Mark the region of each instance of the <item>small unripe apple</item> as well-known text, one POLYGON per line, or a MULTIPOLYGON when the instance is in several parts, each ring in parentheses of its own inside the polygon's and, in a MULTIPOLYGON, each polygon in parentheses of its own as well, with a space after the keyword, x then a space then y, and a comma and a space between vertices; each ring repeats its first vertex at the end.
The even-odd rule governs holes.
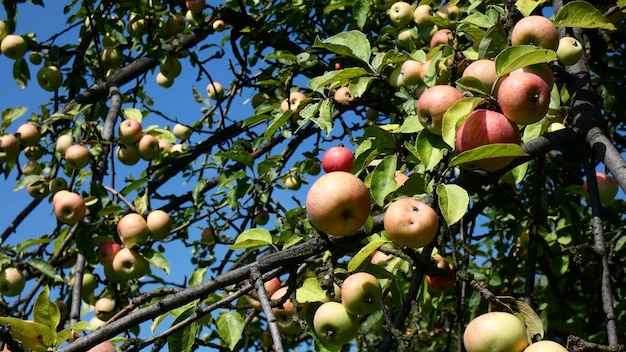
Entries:
POLYGON ((355 338, 358 332, 359 322, 357 317, 346 310, 343 304, 337 302, 331 301, 322 304, 315 312, 313 320, 313 327, 318 338, 327 344, 340 346, 355 338))
POLYGON ((55 66, 44 66, 38 70, 37 75, 37 80, 39 85, 45 90, 50 91, 54 91, 61 86, 63 80, 63 76, 60 70, 55 66))
POLYGON ((337 171, 352 172, 354 167, 354 155, 352 151, 342 145, 338 145, 330 148, 323 154, 321 162, 321 166, 326 173, 337 171))
POLYGON ((54 194, 62 190, 67 190, 68 188, 68 184, 65 178, 61 177, 57 177, 50 180, 50 181, 48 185, 50 193, 54 194))
POLYGON ((5 162, 15 160, 19 154, 20 150, 19 140, 12 134, 4 134, 0 136, 0 162, 5 162))
POLYGON ((454 22, 458 20, 461 16, 461 12, 458 6, 450 6, 449 4, 445 4, 438 9, 435 14, 439 17, 446 19, 447 19, 451 22, 454 22))
POLYGON ((149 232, 150 237, 155 240, 161 240, 165 238, 170 232, 173 221, 167 212, 160 210, 154 210, 149 213, 146 218, 146 222, 149 232))
POLYGON ((52 199, 52 203, 57 219, 61 222, 70 225, 82 220, 86 213, 86 205, 84 199, 76 193, 65 190, 62 190, 55 193, 52 199))
POLYGON ((280 107, 282 112, 287 112, 285 111, 290 110, 294 112, 298 110, 300 103, 307 97, 303 93, 295 91, 296 92, 291 92, 289 98, 282 101, 280 107))
POLYGON ((191 135, 192 131, 188 126, 178 123, 173 127, 172 133, 173 133, 175 137, 179 138, 181 140, 186 140, 191 135))
POLYGON ((123 58, 122 53, 119 48, 113 47, 105 47, 101 53, 101 60, 102 64, 105 69, 111 69, 120 67, 123 62, 123 58))
POLYGON ((416 7, 413 14, 413 19, 415 23, 416 23, 418 27, 423 28, 433 25, 432 17, 433 13, 432 8, 430 5, 423 4, 416 7))
POLYGON ((261 226, 266 225, 269 221, 269 214, 266 210, 262 209, 260 209, 254 212, 254 221, 256 225, 260 225, 261 226))
POLYGON ((270 99, 269 95, 265 93, 257 93, 252 97, 251 104, 253 108, 256 108, 266 102, 270 99))
POLYGON ((22 173, 27 176, 33 175, 41 171, 38 162, 34 160, 28 160, 22 167, 22 173))
POLYGON ((47 183, 44 181, 38 181, 27 185, 27 191, 29 195, 36 199, 42 199, 49 195, 49 189, 47 183))
POLYGON ((369 314, 380 308, 382 293, 381 285, 377 278, 372 274, 365 272, 358 272, 350 275, 344 280, 341 286, 341 297, 342 303, 348 312, 355 315, 364 315, 369 314))
POLYGON ((296 190, 300 189, 302 183, 298 175, 297 170, 292 169, 284 178, 285 187, 288 189, 292 190, 296 190))
POLYGON ((149 236, 149 229, 146 220, 142 215, 135 213, 128 213, 120 219, 117 225, 117 231, 123 245, 127 247, 139 246, 145 243, 149 236))
POLYGON ((576 38, 570 37, 564 37, 559 40, 558 48, 556 52, 558 60, 564 65, 567 66, 573 65, 578 62, 584 53, 584 49, 582 45, 576 38))
POLYGON ((215 100, 219 100, 223 98, 224 94, 224 89, 221 83, 215 81, 208 84, 206 89, 208 97, 211 99, 215 100))
POLYGON ((90 159, 90 154, 87 148, 79 144, 75 144, 69 147, 68 147, 66 151, 64 156, 68 165, 74 169, 78 170, 84 167, 89 163, 90 159))
POLYGON ((405 27, 410 24, 413 19, 414 15, 414 10, 410 3, 399 1, 394 3, 389 10, 389 15, 391 22, 395 27, 400 28, 405 27))
POLYGON ((201 232, 201 242, 208 245, 213 245, 216 241, 216 235, 215 230, 211 227, 205 227, 201 232))
POLYGON ((120 143, 116 149, 116 156, 123 164, 128 165, 134 165, 138 163, 140 159, 139 147, 135 144, 130 144, 120 143))
POLYGON ((351 92, 349 87, 345 86, 337 89, 334 94, 334 100, 340 104, 347 104, 353 101, 354 97, 351 92))
POLYGON ((439 220, 437 214, 428 204, 413 198, 402 198, 396 200, 391 203, 385 212, 384 217, 384 228, 389 238, 395 243, 402 246, 412 248, 420 248, 429 244, 435 237, 439 228, 439 220))
POLYGON ((166 26, 167 30, 170 35, 176 35, 182 32, 185 28, 185 18, 179 13, 174 13, 176 14, 171 14, 168 18, 166 22, 166 26))
POLYGON ((143 132, 141 124, 138 120, 126 119, 119 124, 118 131, 118 137, 121 142, 127 144, 132 144, 138 142, 142 136, 142 132, 143 132))
POLYGON ((104 297, 97 300, 94 305, 94 312, 96 316, 99 319, 106 321, 112 317, 116 312, 116 301, 108 297, 104 297))
POLYGON ((21 145, 26 146, 33 146, 38 144, 41 138, 41 133, 39 127, 31 123, 25 123, 20 125, 17 130, 15 134, 19 141, 21 145))
POLYGON ((168 56, 164 62, 160 63, 159 68, 161 74, 167 78, 173 81, 173 79, 179 76, 182 71, 182 66, 179 60, 174 57, 168 56))
POLYGON ((10 34, 5 36, 2 40, 0 44, 0 51, 7 57, 14 60, 17 60, 23 57, 28 49, 27 43, 21 35, 10 34))
POLYGON ((141 158, 148 161, 153 160, 159 157, 161 152, 158 139, 152 135, 148 134, 144 134, 140 139, 138 145, 139 153, 141 158))
MULTIPOLYGON (((619 190, 619 186, 617 182, 614 177, 599 171, 595 173, 600 200, 601 203, 605 205, 609 203, 614 199, 617 194, 619 190)), ((588 186, 588 180, 583 180, 583 191, 587 197, 589 197, 588 186)))
POLYGON ((174 83, 174 78, 170 78, 166 76, 161 72, 160 72, 156 75, 155 79, 156 83, 160 86, 167 88, 171 87, 174 83))
POLYGON ((24 274, 20 270, 12 266, 3 268, 0 272, 0 293, 5 296, 10 297, 19 295, 22 291, 25 285, 26 280, 24 274))
POLYGON ((557 50, 559 41, 559 34, 554 24, 548 18, 537 15, 532 15, 522 19, 515 24, 511 34, 511 45, 535 45, 545 49, 557 50))
POLYGON ((45 151, 43 147, 41 145, 37 144, 38 145, 29 146, 25 147, 23 151, 25 157, 30 161, 36 161, 38 160, 44 155, 45 151))
POLYGON ((69 134, 60 135, 57 139, 55 148, 55 152, 59 153, 62 156, 64 156, 67 150, 70 146, 74 145, 74 141, 72 136, 69 134))
POLYGON ((213 21, 213 29, 217 32, 222 32, 225 28, 226 25, 224 21, 220 19, 213 21))
POLYGON ((467 326, 463 335, 463 342, 467 352, 522 352, 528 345, 528 343, 525 325, 519 318, 512 314, 504 312, 490 312, 478 316, 472 320, 467 326))

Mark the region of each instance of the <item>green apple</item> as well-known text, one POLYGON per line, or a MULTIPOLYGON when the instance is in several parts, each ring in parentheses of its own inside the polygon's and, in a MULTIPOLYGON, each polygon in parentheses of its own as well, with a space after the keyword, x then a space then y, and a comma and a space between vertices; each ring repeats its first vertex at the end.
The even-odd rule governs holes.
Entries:
POLYGON ((7 34, 2 40, 0 44, 0 51, 6 56, 11 59, 16 60, 22 58, 25 54, 28 49, 27 43, 21 35, 7 34))
POLYGON ((6 24, 4 21, 0 20, 0 42, 9 34, 8 31, 6 24))
POLYGON ((36 145, 30 146, 25 147, 23 151, 26 158, 30 161, 34 161, 38 160, 43 156, 45 152, 44 148, 41 145, 37 144, 36 145))
POLYGON ((167 77, 166 75, 161 72, 160 72, 156 74, 155 80, 158 85, 162 87, 167 88, 171 87, 174 83, 174 78, 167 77))
POLYGON ((395 243, 402 246, 412 248, 420 248, 429 244, 435 237, 439 228, 439 220, 436 212, 427 204, 419 200, 411 198, 402 198, 394 201, 387 208, 384 215, 384 228, 389 238, 395 243))
POLYGON ((558 60, 564 65, 567 66, 573 65, 578 62, 583 55, 584 49, 582 45, 576 38, 570 37, 564 37, 559 40, 558 48, 556 52, 558 60))
POLYGON ((135 144, 126 144, 122 143, 117 146, 116 152, 116 156, 123 164, 131 166, 137 164, 141 158, 140 155, 138 146, 135 144))
POLYGON ((112 317, 116 312, 116 301, 110 298, 106 297, 102 297, 97 300, 94 305, 94 312, 96 316, 99 319, 106 321, 112 317))
POLYGON ((215 100, 219 100, 223 98, 224 94, 224 89, 220 82, 212 82, 207 85, 206 91, 209 98, 215 100))
POLYGON ((400 28, 405 27, 413 21, 414 15, 414 10, 410 3, 404 2, 402 1, 398 1, 393 4, 389 10, 389 15, 391 22, 395 27, 400 28))
POLYGON ((356 337, 358 332, 359 324, 358 318, 354 315, 349 313, 343 304, 331 301, 322 304, 315 312, 313 320, 313 327, 316 334, 319 339, 326 344, 339 346, 347 343, 356 337))
POLYGON ((302 181, 298 175, 298 170, 294 168, 292 168, 283 179, 286 188, 292 190, 296 190, 300 189, 302 181))
POLYGON ((104 47, 101 53, 101 60, 102 64, 105 69, 112 69, 120 67, 123 62, 123 58, 121 50, 115 47, 104 47))
POLYGON ((70 146, 74 145, 74 140, 71 134, 65 134, 58 137, 56 143, 55 148, 55 152, 59 154, 60 156, 64 156, 67 150, 70 146))
POLYGON ((166 26, 167 30, 170 35, 176 35, 184 31, 186 25, 185 23, 185 19, 180 13, 176 13, 174 14, 170 14, 166 22, 166 26))
POLYGON ((37 80, 39 84, 44 90, 49 91, 54 91, 60 87, 63 80, 63 76, 60 70, 55 66, 45 66, 38 70, 37 75, 37 80))
POLYGON ((175 124, 172 130, 173 135, 178 138, 181 140, 185 140, 188 139, 192 132, 192 129, 187 126, 180 123, 176 123, 178 124, 175 124))
POLYGON ((25 285, 26 280, 24 274, 20 270, 12 266, 4 267, 0 272, 0 293, 5 296, 11 297, 19 295, 22 291, 25 285))
MULTIPOLYGON (((38 52, 31 52, 29 56, 29 61, 34 65, 40 65, 43 61, 43 59, 40 53, 38 52)), ((1 38, 0 40, 1 42, 1 38)))
POLYGON ((179 60, 174 57, 169 56, 159 65, 160 73, 166 77, 172 80, 180 75, 182 70, 182 66, 179 60))
POLYGON ((203 11, 205 6, 205 0, 186 0, 185 2, 186 8, 194 14, 199 13, 203 11))
POLYGON ((341 301, 348 313, 355 315, 364 315, 369 314, 380 308, 382 293, 381 285, 377 278, 372 274, 365 272, 358 272, 350 275, 344 280, 341 286, 341 301))
POLYGON ((41 172, 41 169, 38 162, 34 160, 28 160, 22 167, 22 173, 27 176, 34 175, 41 172))
POLYGON ((49 195, 49 189, 45 180, 46 179, 34 182, 27 185, 27 191, 31 197, 32 196, 35 199, 42 199, 49 195))
POLYGON ((268 94, 259 92, 261 93, 259 93, 255 94, 252 99, 251 102, 253 108, 256 108, 269 100, 270 98, 268 94))
POLYGON ((254 212, 254 221, 256 225, 260 225, 261 226, 266 225, 269 221, 269 214, 266 210, 262 209, 260 209, 254 212))
POLYGON ((128 213, 119 220, 117 226, 117 231, 123 245, 127 247, 131 247, 143 245, 147 240, 150 234, 146 219, 141 215, 137 213, 128 213))
POLYGON ((226 25, 224 21, 220 19, 213 21, 213 27, 214 31, 218 32, 222 32, 225 28, 226 25))
POLYGON ((463 335, 463 342, 467 352, 523 352, 528 345, 528 339, 524 323, 516 316, 510 313, 494 311, 480 315, 471 320, 467 326, 463 335))
POLYGON ((419 28, 425 28, 433 25, 432 17, 433 15, 433 11, 431 6, 426 4, 422 4, 417 6, 414 11, 413 15, 413 19, 419 28))

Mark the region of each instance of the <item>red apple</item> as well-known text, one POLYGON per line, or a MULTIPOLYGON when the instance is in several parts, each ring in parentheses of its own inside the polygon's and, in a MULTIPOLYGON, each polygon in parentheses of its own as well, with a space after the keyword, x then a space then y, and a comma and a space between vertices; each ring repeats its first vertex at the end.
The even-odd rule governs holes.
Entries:
POLYGON ((425 246, 431 242, 435 237, 439 228, 439 220, 437 214, 428 204, 413 198, 401 198, 392 202, 386 210, 384 216, 384 228, 389 238, 395 243, 402 246, 412 248, 420 248, 425 246))
POLYGON ((434 134, 441 135, 442 131, 442 124, 443 116, 448 109, 457 101, 465 97, 458 89, 451 86, 445 85, 435 85, 425 90, 419 98, 417 104, 417 111, 418 119, 425 129, 434 134))
POLYGON ((108 266, 112 265, 113 260, 116 254, 122 249, 121 245, 114 241, 106 241, 99 245, 97 251, 96 249, 96 254, 98 259, 104 266, 108 266))
POLYGON ((430 47, 433 48, 439 45, 446 45, 451 41, 454 39, 453 32, 449 29, 441 29, 436 32, 435 32, 431 38, 430 43, 430 47))
POLYGON ((504 115, 509 119, 516 123, 525 125, 534 123, 540 120, 547 114, 550 101, 550 89, 545 81, 535 74, 524 72, 515 72, 508 75, 501 83, 498 89, 498 101, 504 115))
POLYGON ((322 155, 321 165, 324 171, 328 173, 330 172, 337 171, 352 172, 353 168, 354 159, 354 155, 352 151, 342 145, 338 145, 330 148, 322 155))

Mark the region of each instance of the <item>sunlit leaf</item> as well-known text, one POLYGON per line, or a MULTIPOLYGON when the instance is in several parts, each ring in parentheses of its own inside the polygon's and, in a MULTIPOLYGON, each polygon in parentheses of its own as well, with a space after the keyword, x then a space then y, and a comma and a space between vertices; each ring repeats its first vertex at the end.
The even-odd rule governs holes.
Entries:
POLYGON ((336 82, 346 81, 366 75, 368 72, 361 68, 345 68, 345 69, 330 71, 325 72, 322 76, 320 76, 313 78, 308 82, 308 86, 312 89, 316 91, 323 92, 324 88, 336 82))
POLYGON ((216 321, 217 330, 220 337, 226 344, 230 350, 233 350, 241 338, 244 326, 244 321, 240 314, 236 312, 226 311, 222 311, 217 318, 216 321))
POLYGON ((554 23, 556 26, 567 27, 592 28, 599 28, 611 30, 616 30, 616 27, 607 19, 603 16, 602 12, 594 6, 587 2, 583 1, 573 1, 565 4, 555 16, 554 23))
POLYGON ((526 327, 527 332, 529 339, 533 339, 538 334, 542 339, 544 335, 544 328, 541 319, 533 309, 529 305, 522 301, 516 300, 515 301, 518 309, 523 318, 524 323, 526 327))
POLYGON ((452 159, 449 166, 457 166, 481 160, 500 157, 519 157, 528 155, 519 145, 506 143, 494 143, 469 150, 459 154, 452 159))
MULTIPOLYGON (((168 345, 168 351, 173 352, 185 352, 192 351, 194 347, 198 326, 197 321, 185 326, 185 327, 174 332, 167 337, 168 345)), ((172 324, 173 327, 178 324, 195 313, 195 308, 190 308, 178 316, 172 324)))
POLYGON ((18 318, 0 317, 0 324, 2 325, 9 324, 11 337, 15 340, 20 341, 23 348, 37 352, 46 352, 56 345, 56 331, 43 324, 34 322, 29 322, 18 318))
POLYGON ((53 302, 49 300, 49 287, 45 286, 43 290, 39 294, 35 302, 33 311, 34 321, 38 323, 43 324, 47 326, 51 329, 56 331, 56 329, 60 321, 60 311, 58 305, 53 302))
POLYGON ((326 292, 321 286, 316 277, 306 278, 301 287, 296 290, 296 299, 299 303, 306 302, 317 302, 326 299, 326 292))
POLYGON ((466 190, 457 185, 451 184, 439 184, 436 189, 436 192, 438 196, 438 202, 440 210, 447 224, 452 225, 461 219, 467 211, 469 204, 469 196, 466 190))
POLYGON ((496 65, 496 72, 499 78, 500 77, 517 69, 528 66, 540 63, 546 63, 556 60, 556 52, 552 50, 537 47, 530 45, 511 46, 504 50, 497 56, 495 61, 496 65))
POLYGON ((272 237, 268 230, 261 228, 254 228, 245 231, 238 235, 236 239, 234 244, 230 246, 230 249, 242 249, 255 248, 267 245, 272 244, 272 237))
POLYGON ((170 271, 170 265, 166 257, 161 253, 151 248, 146 247, 142 248, 141 252, 147 261, 151 263, 154 267, 162 269, 168 276, 170 271))
POLYGON ((389 242, 385 240, 376 240, 369 243, 361 248, 353 257, 348 264, 348 271, 353 272, 357 270, 365 263, 370 262, 371 255, 379 248, 389 242))
POLYGON ((362 32, 354 30, 343 32, 321 41, 317 38, 315 39, 314 48, 323 48, 340 55, 356 58, 366 63, 369 62, 371 55, 371 50, 369 41, 362 32))
POLYGON ((397 166, 397 155, 389 155, 384 158, 375 168, 372 175, 370 188, 373 199, 377 204, 382 206, 384 203, 385 197, 396 189, 397 185, 394 177, 397 166))
POLYGON ((515 5, 520 12, 526 17, 530 15, 537 7, 547 1, 548 0, 516 0, 515 5))
POLYGON ((456 132, 457 124, 468 116, 483 99, 476 97, 470 97, 468 98, 464 98, 454 103, 445 113, 442 120, 442 135, 444 142, 453 148, 455 148, 456 132))

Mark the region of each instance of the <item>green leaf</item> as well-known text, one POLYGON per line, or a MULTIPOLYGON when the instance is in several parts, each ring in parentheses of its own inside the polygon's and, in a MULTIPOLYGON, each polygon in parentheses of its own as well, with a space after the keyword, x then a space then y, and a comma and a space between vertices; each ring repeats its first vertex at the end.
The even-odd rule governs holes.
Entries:
POLYGON ((149 247, 144 247, 141 251, 146 260, 156 267, 165 271, 166 275, 169 275, 170 269, 170 265, 166 257, 161 253, 149 247))
POLYGON ((478 49, 479 58, 483 58, 490 59, 497 56, 501 52, 508 46, 508 39, 507 35, 500 25, 496 25, 487 30, 485 34, 479 44, 479 51, 478 49))
POLYGON ((439 184, 436 188, 436 192, 438 196, 438 203, 442 214, 448 226, 452 225, 461 219, 467 211, 469 204, 469 196, 466 190, 457 185, 451 184, 439 184))
POLYGON ((217 330, 220 337, 232 351, 242 336, 244 325, 244 321, 240 314, 236 312, 226 311, 222 311, 217 318, 216 321, 217 330))
POLYGON ((23 107, 20 107, 16 108, 8 108, 2 111, 1 117, 2 119, 2 123, 0 129, 0 131, 4 131, 11 123, 23 115, 28 109, 29 108, 23 107))
POLYGON ((544 335, 544 330, 543 325, 541 319, 533 309, 523 301, 515 300, 518 309, 523 318, 523 322, 524 322, 529 339, 533 339, 538 334, 542 339, 544 335))
POLYGON ((328 38, 321 42, 318 37, 315 39, 314 48, 322 48, 343 56, 352 57, 360 60, 368 64, 371 56, 371 50, 369 41, 362 32, 355 30, 351 30, 349 31, 343 32, 328 38))
POLYGON ((10 333, 13 339, 21 342, 22 347, 26 350, 31 350, 35 352, 46 352, 52 349, 56 344, 56 331, 43 324, 34 322, 28 322, 18 318, 0 317, 0 325, 9 324, 10 326, 10 333))
POLYGON ((14 61, 13 68, 13 74, 16 85, 20 88, 26 88, 27 84, 30 79, 30 72, 27 64, 24 58, 20 58, 14 61))
POLYGON ((448 147, 442 140, 440 136, 434 134, 424 130, 418 134, 415 143, 415 151, 417 152, 417 156, 424 166, 425 169, 429 171, 435 168, 443 158, 444 149, 448 147))
POLYGON ((261 228, 255 228, 244 231, 240 234, 236 239, 234 244, 230 246, 231 250, 239 249, 243 249, 256 248, 267 245, 272 244, 272 237, 268 230, 261 228))
POLYGON ((375 240, 362 247, 354 256, 348 264, 348 271, 351 272, 357 271, 363 264, 369 263, 372 254, 379 248, 390 242, 383 240, 375 240))
POLYGON ((442 120, 442 135, 444 142, 454 149, 455 147, 456 133, 457 125, 469 115, 482 100, 482 98, 474 97, 467 97, 469 98, 464 98, 454 103, 445 113, 442 120))
POLYGON ((61 277, 56 270, 49 262, 39 258, 32 258, 27 261, 27 264, 31 266, 39 271, 45 275, 53 279, 57 282, 63 281, 61 277))
POLYGON ((482 95, 489 95, 491 92, 491 87, 488 87, 475 77, 469 76, 459 78, 456 82, 457 87, 462 89, 468 91, 482 95))
POLYGON ((524 16, 525 17, 529 16, 539 5, 543 4, 547 0, 517 0, 515 4, 517 8, 524 16))
POLYGON ((322 301, 326 299, 326 292, 315 277, 311 277, 306 279, 303 283, 301 287, 296 290, 296 299, 299 303, 308 302, 318 302, 322 301))
MULTIPOLYGON (((167 337, 168 345, 168 351, 173 352, 185 352, 192 351, 194 345, 198 327, 198 322, 194 322, 176 331, 167 337)), ((178 316, 172 324, 172 327, 181 322, 195 313, 195 307, 193 307, 188 309, 178 316)))
POLYGON ((495 58, 497 76, 500 77, 517 69, 528 66, 540 63, 546 63, 556 60, 556 52, 552 50, 536 47, 538 46, 526 45, 522 45, 518 46, 513 46, 505 49, 495 58))
POLYGON ((140 110, 136 108, 126 108, 122 109, 122 112, 127 119, 135 120, 140 122, 142 121, 144 117, 140 110))
POLYGON ((33 184, 37 182, 43 182, 44 179, 42 175, 30 175, 22 178, 18 181, 14 187, 14 191, 16 191, 26 187, 31 184, 33 184))
POLYGON ((28 248, 39 245, 44 244, 50 243, 52 239, 45 237, 33 237, 35 238, 30 238, 25 240, 21 242, 16 246, 16 250, 19 252, 23 252, 28 248))
POLYGON ((449 165, 451 167, 474 162, 480 160, 499 157, 515 157, 526 156, 528 155, 518 144, 502 143, 496 143, 482 146, 464 152, 459 154, 452 159, 449 165))
POLYGON ((616 30, 616 27, 607 19, 603 15, 596 7, 584 1, 574 1, 566 3, 556 15, 553 22, 556 26, 567 27, 592 28, 601 28, 611 30, 616 30))
POLYGON ((79 333, 85 331, 90 330, 89 322, 85 321, 79 321, 72 326, 62 330, 57 333, 57 337, 56 346, 57 346, 64 342, 68 340, 72 337, 74 333, 79 333))
POLYGON ((416 133, 422 131, 424 128, 422 124, 420 123, 417 115, 410 115, 403 121, 402 125, 394 132, 401 133, 416 133))
POLYGON ((376 167, 373 172, 371 180, 371 193, 375 202, 381 207, 384 203, 385 197, 396 189, 397 185, 394 177, 397 166, 397 155, 390 155, 383 158, 383 159, 376 167))
POLYGON ((207 267, 203 267, 201 268, 197 268, 191 275, 188 282, 188 286, 190 287, 195 286, 203 282, 206 275, 207 269, 207 267))
POLYGON ((370 14, 370 1, 366 0, 356 0, 353 7, 353 16, 356 21, 359 28, 362 30, 370 14))
POLYGON ((49 300, 49 287, 45 286, 43 290, 39 294, 35 302, 33 311, 34 321, 41 324, 48 326, 51 330, 55 331, 60 321, 60 311, 58 306, 53 302, 49 300))
POLYGON ((308 86, 315 91, 323 92, 325 87, 329 86, 337 82, 345 82, 355 78, 361 77, 367 75, 367 71, 362 68, 345 68, 345 69, 329 71, 325 72, 322 76, 315 77, 309 81, 308 86))

